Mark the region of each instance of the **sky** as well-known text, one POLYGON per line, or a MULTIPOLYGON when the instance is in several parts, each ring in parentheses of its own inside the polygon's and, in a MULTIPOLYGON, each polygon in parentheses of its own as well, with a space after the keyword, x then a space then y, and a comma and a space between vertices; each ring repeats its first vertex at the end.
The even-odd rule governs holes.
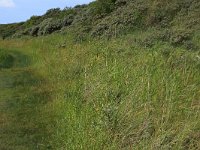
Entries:
POLYGON ((62 9, 66 7, 72 7, 79 4, 86 4, 95 0, 0 0, 0 24, 14 23, 17 22, 25 21, 34 15, 41 15, 43 14, 48 10, 52 8, 58 8, 58 7, 62 9))

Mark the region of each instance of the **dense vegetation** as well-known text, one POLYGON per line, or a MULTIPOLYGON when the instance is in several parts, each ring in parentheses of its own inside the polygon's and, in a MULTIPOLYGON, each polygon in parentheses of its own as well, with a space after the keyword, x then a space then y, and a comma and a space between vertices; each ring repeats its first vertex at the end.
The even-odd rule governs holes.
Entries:
POLYGON ((58 8, 48 10, 43 16, 34 16, 25 22, 17 24, 5 25, 0 25, 0 35, 2 38, 11 37, 20 37, 25 35, 34 36, 48 35, 54 32, 68 33, 71 29, 76 32, 79 38, 83 39, 87 36, 104 37, 114 37, 118 36, 138 30, 147 30, 153 28, 155 30, 149 38, 156 41, 161 40, 167 41, 173 44, 182 44, 183 42, 187 45, 191 37, 196 30, 199 30, 200 18, 200 4, 199 0, 127 0, 98 0, 87 5, 79 5, 73 8, 66 7, 65 9, 61 10, 58 8))
POLYGON ((57 9, 52 9, 42 16, 34 16, 24 23, 0 26, 0 34, 4 40, 0 40, 0 80, 0 94, 4 95, 0 99, 0 126, 4 131, 0 138, 0 149, 75 149, 96 149, 121 150, 132 149, 162 150, 175 149, 189 149, 194 150, 199 149, 200 145, 200 68, 200 0, 98 0, 87 5, 77 6, 73 8, 57 9), (24 61, 18 65, 17 58, 24 61), (11 65, 5 66, 11 61, 11 65), (12 89, 6 89, 11 85, 12 89), (30 59, 25 60, 25 56, 30 59))

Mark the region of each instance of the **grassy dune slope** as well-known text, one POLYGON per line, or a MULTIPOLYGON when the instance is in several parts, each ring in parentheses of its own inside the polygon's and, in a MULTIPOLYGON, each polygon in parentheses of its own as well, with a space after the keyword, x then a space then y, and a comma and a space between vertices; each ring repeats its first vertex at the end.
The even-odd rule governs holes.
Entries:
MULTIPOLYGON (((25 122, 22 126, 15 125, 23 130, 27 128, 32 130, 26 130, 26 135, 30 138, 41 137, 42 140, 35 141, 41 149, 150 149, 198 149, 200 146, 200 105, 199 101, 200 93, 200 55, 199 51, 190 52, 182 48, 175 48, 164 42, 159 42, 150 48, 143 48, 132 41, 134 41, 134 35, 129 35, 109 41, 103 40, 92 40, 76 44, 70 36, 56 35, 51 36, 28 39, 5 40, 0 42, 0 47, 9 50, 15 50, 27 55, 31 58, 32 62, 31 69, 39 75, 40 79, 45 79, 46 82, 40 82, 35 85, 25 85, 25 91, 23 87, 15 88, 20 91, 11 91, 15 94, 26 93, 30 96, 35 93, 41 94, 46 93, 45 95, 30 99, 31 107, 28 111, 28 117, 25 111, 29 106, 19 104, 14 107, 18 110, 15 116, 21 116, 17 113, 22 113, 25 122), (30 136, 33 131, 35 135, 30 136)), ((4 116, 3 122, 7 122, 7 112, 4 116)), ((14 122, 19 122, 21 118, 16 117, 14 122)), ((20 95, 20 101, 27 100, 27 98, 22 99, 20 95)), ((198 45, 199 38, 197 36, 196 40, 198 45)), ((16 112, 9 108, 7 111, 16 112)))

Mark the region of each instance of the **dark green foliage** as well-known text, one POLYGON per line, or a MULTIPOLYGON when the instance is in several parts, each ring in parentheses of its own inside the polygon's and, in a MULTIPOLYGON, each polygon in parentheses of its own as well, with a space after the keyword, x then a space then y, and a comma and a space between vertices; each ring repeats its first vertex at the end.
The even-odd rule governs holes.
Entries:
POLYGON ((51 34, 52 33, 56 31, 61 29, 63 24, 61 20, 60 19, 56 20, 52 19, 53 18, 49 18, 45 20, 39 25, 39 26, 35 28, 35 33, 36 31, 38 36, 43 35, 51 34))
POLYGON ((24 23, 23 22, 21 23, 16 23, 12 24, 2 25, 0 23, 0 37, 2 37, 4 39, 8 37, 10 37, 14 34, 19 31, 22 31, 24 29, 23 26, 24 23))
POLYGON ((121 7, 127 4, 127 0, 116 0, 115 4, 116 4, 117 7, 121 7))
POLYGON ((30 34, 32 36, 37 36, 38 34, 39 28, 40 30, 39 26, 35 26, 31 29, 30 34))
POLYGON ((195 45, 193 41, 189 40, 190 41, 186 41, 183 43, 183 47, 188 50, 197 50, 199 48, 196 44, 195 45))
POLYGON ((42 17, 40 16, 32 16, 30 19, 25 22, 23 26, 27 28, 29 28, 33 26, 37 25, 42 21, 42 17))
POLYGON ((9 68, 13 66, 14 62, 14 57, 10 54, 6 52, 5 51, 0 49, 0 69, 5 68, 9 68))
POLYGON ((115 11, 113 12, 108 16, 102 19, 94 26, 91 34, 93 35, 91 36, 100 36, 104 35, 111 37, 115 37, 124 33, 127 31, 130 31, 130 29, 137 28, 137 26, 142 26, 139 28, 141 28, 145 25, 142 25, 142 20, 144 16, 142 15, 146 14, 146 9, 148 8, 144 5, 142 6, 140 5, 130 4, 125 7, 120 7, 115 11))
POLYGON ((86 7, 88 5, 82 4, 84 5, 77 5, 73 8, 77 9, 81 9, 86 7))
POLYGON ((50 17, 58 15, 61 11, 60 8, 52 8, 54 9, 49 9, 46 13, 45 15, 50 17))
POLYGON ((49 34, 50 34, 61 29, 63 25, 62 20, 59 19, 57 20, 54 21, 54 20, 50 22, 49 21, 49 25, 48 23, 44 29, 44 33, 43 31, 44 35, 49 34))
POLYGON ((33 16, 25 23, 0 26, 0 35, 2 38, 11 37, 20 37, 24 35, 38 36, 50 34, 54 32, 60 31, 64 33, 68 32, 72 32, 79 41, 88 36, 98 38, 108 38, 117 37, 126 34, 133 33, 137 31, 146 31, 154 28, 152 33, 147 36, 137 40, 138 43, 146 47, 152 47, 157 41, 167 42, 175 46, 182 46, 188 49, 197 49, 197 46, 193 43, 192 38, 195 32, 200 29, 200 1, 196 0, 165 0, 167 1, 159 0, 97 0, 87 5, 78 5, 73 8, 66 7, 62 10, 58 8, 48 10, 43 16, 33 16))
POLYGON ((74 19, 74 15, 70 14, 64 18, 63 22, 63 26, 67 26, 71 25, 74 19))
POLYGON ((110 13, 114 10, 115 6, 115 4, 116 0, 97 0, 94 6, 94 13, 97 14, 106 14, 110 13))
POLYGON ((46 31, 45 28, 49 25, 52 20, 53 22, 53 18, 49 18, 47 19, 46 19, 42 22, 39 24, 39 29, 37 35, 38 33, 38 37, 39 36, 47 34, 44 32, 46 31))
POLYGON ((177 30, 171 33, 172 35, 171 34, 170 42, 171 44, 176 46, 181 45, 185 42, 191 40, 191 33, 186 31, 181 30, 177 30))
POLYGON ((43 22, 36 26, 33 27, 29 30, 29 32, 30 30, 29 35, 34 36, 38 36, 50 34, 61 29, 63 27, 63 23, 61 19, 53 20, 55 19, 49 18, 47 20, 46 18, 43 22))

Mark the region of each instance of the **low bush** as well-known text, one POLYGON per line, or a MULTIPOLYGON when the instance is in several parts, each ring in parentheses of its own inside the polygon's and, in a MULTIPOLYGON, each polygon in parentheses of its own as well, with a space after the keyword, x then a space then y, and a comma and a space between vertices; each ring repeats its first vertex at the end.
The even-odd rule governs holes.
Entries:
POLYGON ((63 21, 63 26, 67 26, 71 25, 74 19, 74 15, 73 14, 69 14, 71 15, 66 16, 63 21))
POLYGON ((172 31, 171 34, 170 39, 170 43, 175 46, 179 46, 184 44, 184 42, 191 40, 191 32, 183 30, 174 30, 176 31, 172 31))
POLYGON ((58 20, 52 21, 47 24, 44 29, 43 34, 44 35, 50 34, 61 29, 63 25, 61 20, 59 18, 58 20))
POLYGON ((45 16, 48 17, 58 16, 57 17, 60 15, 61 11, 61 9, 60 8, 52 8, 54 9, 50 9, 46 12, 45 16))
POLYGON ((38 34, 39 28, 40 30, 39 26, 33 26, 35 27, 31 28, 30 35, 33 36, 37 36, 38 34))
POLYGON ((38 35, 40 36, 41 35, 45 35, 45 30, 46 26, 48 26, 51 22, 53 19, 54 18, 50 18, 46 19, 41 23, 39 25, 38 35))
MULTIPOLYGON (((199 26, 200 20, 199 13, 200 3, 196 0, 173 0, 173 2, 169 0, 165 1, 161 0, 114 0, 97 0, 87 5, 78 5, 73 8, 67 7, 62 10, 58 8, 48 10, 43 16, 33 16, 27 21, 23 23, 6 25, 0 25, 0 37, 4 38, 8 37, 12 37, 13 33, 15 36, 13 37, 20 37, 27 34, 32 36, 36 36, 45 35, 62 30, 63 33, 65 29, 68 29, 76 31, 75 35, 90 35, 97 38, 102 37, 108 38, 115 37, 140 30, 146 31, 152 28, 157 28, 157 30, 162 31, 157 35, 156 40, 158 39, 163 41, 168 42, 175 46, 180 46, 185 43, 187 48, 193 47, 189 42, 192 35, 195 31, 200 29, 199 26), (24 31, 28 29, 28 32, 24 31)), ((152 45, 153 40, 150 35, 149 39, 142 40, 148 45, 152 45)))
POLYGON ((114 9, 115 8, 115 4, 116 0, 97 0, 95 4, 94 11, 95 14, 107 14, 111 13, 114 9))

